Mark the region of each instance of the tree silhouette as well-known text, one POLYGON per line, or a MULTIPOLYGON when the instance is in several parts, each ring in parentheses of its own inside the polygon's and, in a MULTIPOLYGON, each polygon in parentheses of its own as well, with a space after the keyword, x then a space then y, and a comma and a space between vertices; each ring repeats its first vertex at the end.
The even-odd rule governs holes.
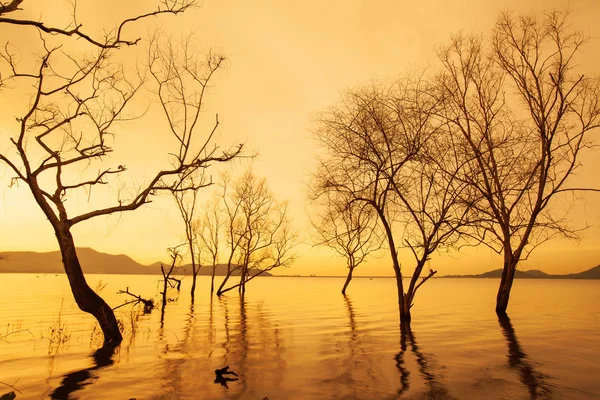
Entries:
POLYGON ((295 234, 291 231, 287 203, 283 202, 278 202, 268 188, 266 180, 257 178, 252 172, 245 172, 234 184, 231 191, 226 190, 228 185, 224 185, 223 197, 228 220, 225 226, 229 227, 228 240, 230 253, 227 273, 217 292, 219 296, 228 291, 237 288, 241 294, 245 293, 246 284, 256 277, 275 268, 289 265, 295 259, 291 251, 295 243, 295 234), (239 282, 228 287, 226 285, 231 274, 232 260, 236 260, 240 273, 240 278, 239 282))
POLYGON ((502 14, 495 25, 490 47, 486 47, 482 37, 455 36, 450 45, 438 52, 444 68, 439 80, 444 107, 444 116, 455 138, 454 151, 468 164, 463 179, 472 188, 471 199, 478 224, 477 235, 484 244, 503 256, 503 271, 497 297, 496 312, 500 315, 506 314, 511 289, 517 265, 542 243, 558 235, 574 239, 578 231, 570 225, 566 214, 560 215, 555 204, 565 194, 594 189, 572 186, 571 179, 580 166, 581 153, 591 147, 590 134, 600 123, 600 88, 598 79, 581 75, 575 71, 577 56, 586 39, 569 25, 568 13, 552 11, 541 16, 502 14))
POLYGON ((11 148, 0 155, 0 160, 9 166, 14 174, 12 184, 25 183, 51 225, 57 238, 64 266, 74 298, 80 309, 93 315, 98 321, 104 335, 104 345, 117 346, 122 339, 113 311, 87 283, 80 264, 71 230, 75 225, 93 218, 136 209, 151 201, 152 197, 162 192, 190 190, 202 185, 184 180, 196 171, 207 168, 214 162, 227 162, 240 154, 241 146, 222 151, 212 144, 218 121, 207 135, 199 138, 198 120, 203 100, 204 89, 223 59, 210 54, 203 63, 196 62, 197 57, 188 57, 187 63, 177 59, 177 54, 153 40, 149 48, 149 71, 169 126, 176 145, 171 151, 170 166, 155 173, 144 186, 128 199, 120 189, 111 202, 93 205, 88 202, 89 209, 83 211, 70 200, 84 193, 90 198, 93 190, 110 183, 128 169, 123 165, 111 165, 112 142, 118 131, 116 123, 131 118, 126 112, 132 100, 144 86, 144 80, 130 78, 116 52, 123 46, 136 44, 140 40, 124 38, 124 27, 151 16, 180 13, 194 5, 194 1, 163 1, 158 10, 126 19, 101 39, 94 38, 83 31, 73 10, 73 23, 65 28, 53 28, 41 22, 12 18, 22 1, 16 0, 0 5, 0 23, 39 30, 40 53, 31 54, 31 60, 18 57, 8 43, 0 53, 1 83, 3 94, 8 95, 12 87, 27 91, 30 100, 22 109, 13 124, 5 127, 13 134, 10 140, 11 148), (181 97, 176 91, 193 81, 200 85, 200 90, 181 97), (76 38, 84 40, 77 43, 87 47, 82 51, 71 50, 76 38), (171 116, 186 113, 186 118, 175 120, 171 116))
POLYGON ((401 324, 410 324, 411 310, 416 292, 436 271, 432 270, 422 277, 423 268, 433 252, 441 248, 455 244, 463 233, 462 227, 469 224, 468 204, 459 195, 468 188, 457 177, 463 165, 450 155, 445 154, 447 132, 445 123, 438 115, 439 100, 430 94, 430 88, 425 79, 404 79, 389 87, 378 85, 356 89, 346 94, 338 105, 319 116, 316 135, 325 151, 315 176, 316 196, 341 196, 348 199, 349 204, 355 203, 370 207, 376 215, 386 238, 396 279, 401 324), (400 246, 409 248, 417 263, 406 291, 398 253, 400 246))
POLYGON ((319 207, 321 211, 316 218, 311 221, 318 235, 319 240, 318 245, 324 245, 330 247, 346 259, 348 270, 348 275, 341 292, 345 295, 348 286, 352 278, 355 268, 362 264, 369 255, 381 249, 382 245, 382 239, 376 231, 376 216, 371 208, 364 204, 354 203, 340 196, 334 197, 335 193, 327 193, 316 200, 321 200, 324 204, 319 207))

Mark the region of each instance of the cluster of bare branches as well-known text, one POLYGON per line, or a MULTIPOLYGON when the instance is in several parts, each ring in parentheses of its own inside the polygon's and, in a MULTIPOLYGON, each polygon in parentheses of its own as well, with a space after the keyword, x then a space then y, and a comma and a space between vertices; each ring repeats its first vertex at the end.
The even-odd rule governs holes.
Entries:
POLYGON ((580 154, 592 146, 590 134, 600 124, 600 82, 597 78, 584 76, 576 72, 577 55, 586 38, 570 25, 568 12, 551 11, 541 16, 502 14, 497 22, 492 35, 491 45, 487 46, 481 37, 456 36, 448 46, 438 53, 444 67, 437 80, 444 103, 443 116, 456 142, 455 153, 465 161, 467 173, 461 175, 473 192, 473 210, 480 222, 475 233, 484 244, 503 256, 505 263, 495 311, 505 315, 517 264, 542 243, 557 236, 576 238, 580 228, 570 225, 568 212, 552 206, 560 194, 596 190, 569 185, 574 174, 581 166, 580 154))
MULTIPOLYGON (((315 175, 315 198, 342 197, 347 205, 358 203, 371 207, 377 215, 380 227, 385 234, 397 280, 401 321, 410 321, 410 311, 416 290, 437 271, 431 270, 422 277, 423 267, 435 251, 462 245, 483 243, 504 256, 504 267, 496 307, 498 314, 505 314, 517 263, 542 243, 558 235, 574 238, 579 230, 568 223, 568 212, 552 207, 558 195, 599 189, 570 186, 572 175, 581 167, 580 158, 582 152, 592 147, 590 132, 600 124, 600 80, 575 73, 576 57, 585 41, 584 36, 570 25, 567 12, 552 11, 541 16, 502 14, 495 25, 490 46, 481 37, 457 35, 438 53, 443 69, 435 75, 402 80, 391 86, 373 85, 349 91, 338 104, 318 117, 316 135, 326 152, 315 175), (416 263, 407 292, 403 286, 398 251, 403 246, 410 250, 416 263)), ((328 234, 340 237, 330 226, 328 234)), ((325 206, 332 211, 336 207, 329 203, 325 206)))
POLYGON ((112 309, 87 285, 76 254, 74 241, 70 231, 74 225, 92 218, 134 210, 151 201, 152 197, 162 192, 195 191, 209 184, 202 179, 192 179, 214 163, 228 162, 240 154, 242 144, 222 150, 213 142, 219 119, 207 133, 202 132, 199 122, 206 91, 214 74, 222 67, 225 57, 209 52, 207 57, 198 55, 187 39, 180 50, 170 43, 159 40, 159 33, 150 39, 147 67, 149 82, 143 80, 144 72, 132 79, 126 72, 126 67, 117 55, 119 48, 137 44, 140 40, 127 38, 124 33, 129 25, 163 14, 180 14, 196 4, 193 0, 166 0, 161 2, 158 9, 123 20, 112 30, 97 38, 83 30, 83 25, 77 22, 75 2, 72 23, 64 28, 52 27, 43 22, 21 19, 19 11, 24 2, 20 0, 0 3, 0 24, 38 29, 41 53, 30 54, 31 60, 24 61, 8 43, 0 52, 0 72, 3 94, 17 89, 26 90, 30 100, 20 111, 13 124, 5 128, 13 133, 10 141, 11 149, 0 154, 0 158, 14 174, 13 183, 25 183, 56 233, 63 260, 75 299, 82 310, 92 313, 99 321, 107 344, 117 344, 122 340, 112 309), (67 208, 68 200, 83 191, 90 197, 94 188, 113 182, 128 170, 123 164, 111 165, 112 147, 119 123, 132 118, 129 111, 133 100, 144 86, 152 86, 169 128, 165 135, 174 137, 176 145, 171 151, 170 166, 155 173, 147 182, 127 199, 120 190, 114 202, 82 211, 67 208), (82 50, 73 50, 72 39, 83 39, 77 43, 82 50))
POLYGON ((78 22, 77 15, 77 1, 72 1, 72 20, 67 26, 61 27, 51 26, 41 21, 35 21, 22 18, 17 11, 23 10, 20 6, 25 0, 13 0, 0 2, 0 23, 37 29, 41 34, 79 38, 91 45, 100 49, 118 48, 122 46, 132 46, 137 44, 142 38, 129 38, 125 37, 124 31, 131 25, 138 21, 163 14, 171 14, 176 15, 185 11, 197 5, 197 0, 162 0, 159 4, 156 10, 137 15, 123 20, 115 28, 105 32, 103 37, 96 37, 92 34, 83 30, 83 24, 78 22))
POLYGON ((345 206, 356 213, 366 207, 377 217, 378 225, 386 239, 397 281, 401 320, 408 323, 415 294, 422 284, 437 272, 432 270, 426 275, 422 275, 425 264, 436 250, 454 245, 469 222, 466 204, 460 196, 467 187, 456 178, 461 165, 458 161, 446 155, 447 138, 444 123, 437 115, 439 101, 431 95, 431 89, 423 77, 409 78, 389 86, 376 84, 348 92, 340 104, 319 115, 316 136, 327 152, 315 176, 315 199, 335 197, 344 199, 345 206), (411 250, 416 264, 407 290, 404 290, 403 276, 398 251, 402 246, 411 250))
POLYGON ((232 184, 227 176, 224 176, 222 184, 222 201, 224 205, 224 224, 227 260, 227 270, 226 275, 217 292, 218 296, 237 287, 241 294, 245 293, 247 283, 257 277, 276 268, 288 266, 293 262, 295 256, 292 252, 296 239, 296 234, 291 230, 287 202, 278 202, 268 188, 266 180, 257 177, 250 171, 243 174, 232 184), (235 270, 239 272, 240 278, 238 283, 227 286, 230 277, 235 270))
POLYGON ((383 239, 376 223, 376 215, 372 208, 362 204, 349 201, 339 193, 327 192, 315 199, 319 204, 316 216, 310 220, 317 233, 318 243, 315 245, 324 245, 334 250, 340 255, 346 259, 348 270, 347 278, 342 288, 342 294, 346 295, 346 290, 353 276, 353 271, 371 255, 376 255, 383 245, 383 239))

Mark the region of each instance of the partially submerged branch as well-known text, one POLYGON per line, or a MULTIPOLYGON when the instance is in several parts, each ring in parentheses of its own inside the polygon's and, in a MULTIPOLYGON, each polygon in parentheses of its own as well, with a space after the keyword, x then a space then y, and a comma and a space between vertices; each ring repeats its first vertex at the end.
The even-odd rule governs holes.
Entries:
POLYGON ((117 294, 126 294, 133 297, 134 300, 129 301, 113 308, 113 311, 119 308, 129 304, 135 304, 142 303, 144 307, 143 310, 144 314, 150 313, 155 305, 153 299, 145 299, 138 295, 134 294, 130 292, 127 286, 125 291, 121 290, 118 291, 117 294))

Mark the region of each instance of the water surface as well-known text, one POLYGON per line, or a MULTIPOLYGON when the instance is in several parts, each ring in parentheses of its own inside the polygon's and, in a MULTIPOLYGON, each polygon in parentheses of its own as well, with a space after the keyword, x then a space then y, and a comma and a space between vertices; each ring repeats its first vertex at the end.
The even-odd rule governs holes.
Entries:
MULTIPOLYGON (((126 334, 122 345, 114 352, 95 352, 101 343, 93 318, 76 309, 64 275, 0 274, 0 338, 0 381, 16 386, 18 399, 64 398, 85 399, 298 399, 600 399, 600 281, 559 280, 516 280, 509 310, 510 320, 499 321, 493 311, 497 279, 432 279, 419 290, 413 309, 412 332, 400 335, 393 278, 354 279, 345 298, 340 294, 343 278, 258 278, 251 282, 243 299, 236 293, 210 299, 210 280, 201 276, 194 305, 188 293, 190 280, 186 277, 181 294, 171 290, 163 315, 159 309, 140 317, 130 305, 116 311, 126 334), (227 365, 240 376, 238 380, 215 384, 214 370, 227 365)), ((105 285, 100 294, 114 307, 128 299, 116 293, 120 288, 159 300, 157 276, 88 275, 90 286, 105 285)), ((11 390, 0 385, 0 394, 11 390)))

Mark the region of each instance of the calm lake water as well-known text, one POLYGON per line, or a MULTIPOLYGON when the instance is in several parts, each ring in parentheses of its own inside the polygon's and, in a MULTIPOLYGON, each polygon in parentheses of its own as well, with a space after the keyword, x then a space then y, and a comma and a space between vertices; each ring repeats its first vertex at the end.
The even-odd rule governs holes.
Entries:
MULTIPOLYGON (((497 279, 432 279, 419 290, 413 309, 412 335, 400 336, 393 278, 354 279, 345 298, 340 294, 343 278, 259 278, 251 282, 242 301, 236 293, 213 299, 208 295, 210 280, 201 276, 194 306, 188 292, 191 280, 186 277, 180 294, 171 290, 162 323, 160 308, 138 318, 130 305, 117 310, 117 316, 124 323, 125 335, 123 343, 113 354, 93 354, 102 339, 94 332, 95 320, 75 308, 65 275, 0 274, 0 381, 17 387, 17 400, 53 398, 96 399, 344 399, 600 399, 600 281, 558 280, 516 280, 509 310, 511 322, 500 324, 493 310, 497 279), (228 387, 214 383, 214 370, 227 365, 239 375, 239 380, 228 382, 228 387)), ((145 297, 158 297, 157 276, 88 275, 90 286, 106 285, 100 292, 113 307, 128 299, 116 291, 127 288, 145 297)), ((0 385, 0 395, 12 389, 0 385)))

